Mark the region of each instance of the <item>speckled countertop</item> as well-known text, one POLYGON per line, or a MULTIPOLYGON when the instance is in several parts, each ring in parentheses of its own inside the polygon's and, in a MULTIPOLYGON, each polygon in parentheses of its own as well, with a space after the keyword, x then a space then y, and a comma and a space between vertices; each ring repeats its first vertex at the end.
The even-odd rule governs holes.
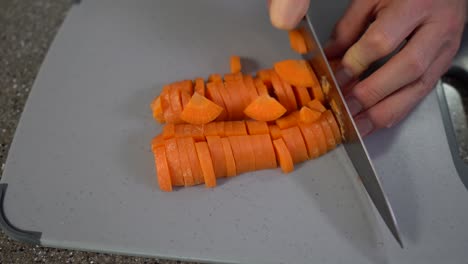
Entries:
MULTIPOLYGON (((0 165, 0 178, 2 174, 9 147, 11 142, 23 108, 45 55, 73 0, 0 0, 0 165)), ((186 262, 178 262, 103 254, 46 248, 17 242, 10 239, 0 232, 0 263, 158 263, 165 264, 186 262)))

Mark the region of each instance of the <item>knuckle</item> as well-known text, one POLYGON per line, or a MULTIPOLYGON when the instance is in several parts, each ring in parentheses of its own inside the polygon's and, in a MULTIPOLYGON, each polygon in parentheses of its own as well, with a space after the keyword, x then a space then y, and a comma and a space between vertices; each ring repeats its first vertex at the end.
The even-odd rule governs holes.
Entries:
POLYGON ((370 49, 374 51, 379 57, 383 57, 389 54, 393 51, 396 46, 395 41, 388 34, 383 31, 379 30, 374 30, 370 32, 369 32, 368 36, 363 40, 366 42, 366 46, 370 49))
POLYGON ((425 56, 424 56, 418 52, 415 52, 408 55, 407 64, 408 69, 407 70, 412 73, 413 76, 421 76, 427 69, 429 65, 426 58, 425 60, 425 56))
POLYGON ((353 94, 356 99, 365 107, 363 108, 367 108, 373 105, 385 97, 385 92, 381 89, 377 87, 365 87, 361 86, 359 87, 355 87, 354 91, 353 89, 353 94))

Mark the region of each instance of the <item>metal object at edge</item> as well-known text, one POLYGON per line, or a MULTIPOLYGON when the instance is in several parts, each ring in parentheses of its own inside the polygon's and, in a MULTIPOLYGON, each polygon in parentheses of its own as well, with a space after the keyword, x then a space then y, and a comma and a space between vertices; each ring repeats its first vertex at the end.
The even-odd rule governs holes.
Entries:
POLYGON ((403 248, 403 245, 396 219, 390 204, 385 194, 362 140, 351 114, 344 101, 344 98, 333 73, 308 16, 306 16, 299 24, 296 29, 300 31, 306 42, 308 53, 303 55, 303 58, 309 62, 320 80, 325 94, 336 117, 343 135, 344 141, 343 145, 353 165, 361 179, 366 190, 378 211, 391 232, 401 247, 403 248))

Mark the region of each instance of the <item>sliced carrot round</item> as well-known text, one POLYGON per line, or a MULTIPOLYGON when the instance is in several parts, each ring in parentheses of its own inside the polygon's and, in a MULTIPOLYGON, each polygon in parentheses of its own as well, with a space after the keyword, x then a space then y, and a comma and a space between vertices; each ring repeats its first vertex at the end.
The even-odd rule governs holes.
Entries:
POLYGON ((337 144, 340 144, 342 142, 342 138, 341 133, 335 118, 333 114, 330 110, 327 110, 323 115, 328 121, 335 137, 335 140, 337 144))
POLYGON ((255 165, 256 159, 253 148, 252 147, 252 140, 251 136, 246 135, 244 136, 240 136, 239 141, 240 139, 241 145, 242 149, 243 147, 244 157, 247 161, 248 168, 246 169, 249 171, 255 171, 255 165))
POLYGON ((235 110, 235 106, 234 105, 231 96, 230 98, 230 94, 226 88, 227 88, 221 81, 220 83, 216 83, 216 88, 221 96, 225 106, 226 106, 227 120, 229 120, 233 119, 234 116, 233 115, 235 110))
POLYGON ((223 108, 218 105, 210 100, 201 95, 195 92, 194 94, 180 115, 180 118, 184 121, 191 124, 205 124, 210 122, 216 119, 220 115, 223 110, 223 108))
POLYGON ((161 95, 160 93, 161 103, 161 107, 163 112, 164 120, 168 123, 174 123, 177 117, 173 110, 172 111, 171 102, 171 95, 170 97, 171 86, 169 85, 165 85, 162 90, 161 95))
POLYGON ((298 106, 300 106, 300 107, 304 106, 309 102, 311 101, 311 98, 308 92, 306 87, 300 86, 298 87, 294 87, 293 91, 297 100, 298 106))
POLYGON ((332 130, 326 118, 323 117, 319 119, 319 121, 325 135, 327 146, 329 151, 334 149, 336 147, 336 143, 334 135, 332 130))
POLYGON ((244 111, 247 116, 255 120, 262 121, 272 121, 277 119, 283 115, 287 111, 285 107, 273 98, 268 95, 262 95, 252 102, 244 111))
POLYGON ((317 85, 312 87, 312 91, 314 96, 314 99, 316 99, 321 102, 323 103, 325 100, 325 99, 322 89, 320 85, 317 85))
POLYGON ((303 124, 299 124, 300 129, 305 142, 307 147, 309 158, 313 159, 318 157, 320 154, 316 137, 311 128, 312 127, 303 124))
POLYGON ((226 138, 221 138, 221 140, 223 147, 224 152, 226 160, 226 167, 227 177, 232 177, 237 175, 236 172, 236 166, 235 161, 231 147, 231 145, 228 138, 224 137, 226 138))
POLYGON ((317 140, 317 144, 319 148, 320 155, 322 155, 326 153, 327 151, 327 144, 325 135, 322 128, 318 122, 315 122, 309 125, 317 140))
POLYGON ((241 60, 239 56, 231 56, 230 61, 230 62, 231 73, 237 73, 241 71, 241 60))
POLYGON ((181 92, 180 90, 175 88, 176 87, 171 87, 170 91, 169 92, 170 98, 170 102, 171 108, 174 114, 173 124, 174 123, 181 123, 182 121, 180 118, 180 113, 181 115, 183 109, 182 106, 181 96, 181 92))
POLYGON ((225 122, 221 121, 217 122, 216 123, 216 127, 217 135, 221 137, 224 137, 225 135, 225 122))
POLYGON ((249 104, 256 99, 259 95, 258 93, 253 79, 252 76, 248 75, 244 75, 243 79, 245 86, 247 90, 247 93, 249 97, 249 104))
POLYGON ((174 187, 175 186, 184 186, 184 180, 181 168, 181 164, 180 159, 177 143, 175 138, 170 138, 172 139, 167 139, 165 142, 165 149, 171 177, 171 181, 174 187))
POLYGON ((160 134, 158 135, 152 139, 151 144, 152 151, 154 152, 154 151, 157 147, 164 146, 164 138, 162 134, 160 134))
POLYGON ((224 111, 220 114, 216 120, 225 120, 228 116, 227 108, 224 102, 222 97, 219 92, 217 85, 215 82, 211 82, 206 84, 206 97, 211 100, 217 105, 222 107, 224 111))
POLYGON ((280 103, 289 111, 294 111, 293 107, 290 105, 288 97, 285 92, 282 82, 281 78, 273 71, 269 74, 271 75, 271 79, 274 92, 280 103))
POLYGON ((160 97, 158 96, 152 101, 151 106, 153 117, 153 118, 161 123, 163 123, 165 122, 164 115, 162 108, 161 101, 160 97))
POLYGON ((326 111, 327 110, 319 100, 315 99, 307 103, 307 107, 311 108, 310 109, 318 111, 322 113, 326 111))
POLYGON ((182 138, 183 141, 185 145, 187 153, 189 158, 193 176, 194 182, 196 185, 204 183, 204 179, 200 165, 197 152, 195 147, 195 143, 193 139, 193 138, 188 137, 186 138, 182 138))
POLYGON ((228 107, 228 112, 230 117, 229 120, 235 120, 242 119, 243 115, 242 110, 243 106, 243 102, 241 98, 241 97, 236 94, 237 88, 237 86, 235 82, 229 82, 229 81, 224 83, 224 89, 220 90, 227 107, 228 107))
POLYGON ((270 87, 272 87, 271 76, 271 72, 273 72, 273 70, 271 69, 262 69, 264 70, 259 70, 257 73, 257 77, 263 82, 265 86, 270 87))
POLYGON ((277 126, 281 129, 286 129, 295 126, 299 123, 300 117, 298 110, 288 115, 278 119, 275 121, 277 126))
POLYGON ((227 173, 226 168, 226 160, 223 147, 222 145, 221 138, 218 136, 209 136, 205 138, 208 144, 213 163, 215 175, 216 175, 216 178, 226 177, 227 173))
POLYGON ((268 95, 268 89, 267 87, 260 78, 259 79, 258 77, 254 79, 254 81, 257 91, 257 93, 259 96, 264 95, 268 95))
POLYGON ((303 60, 284 60, 274 64, 274 70, 280 77, 282 79, 294 86, 315 87, 313 86, 319 85, 317 78, 313 70, 307 61, 303 60))
POLYGON ((269 125, 269 127, 271 139, 275 140, 276 139, 281 138, 281 129, 276 125, 269 125))
POLYGON ((273 141, 273 143, 277 159, 283 172, 285 173, 289 173, 293 171, 294 170, 294 166, 293 162, 292 157, 284 141, 280 138, 273 141))
POLYGON ((246 150, 242 147, 242 143, 239 139, 243 136, 229 136, 228 138, 230 143, 234 158, 235 159, 236 169, 237 174, 242 174, 240 173, 248 172, 250 168, 250 161, 247 160, 246 154, 244 150, 246 150))
POLYGON ((159 146, 153 150, 155 163, 156 167, 157 178, 159 187, 162 191, 171 192, 172 190, 172 185, 169 166, 168 163, 164 146, 159 146))
POLYGON ((196 142, 195 145, 200 164, 205 183, 205 186, 211 188, 216 186, 216 178, 213 166, 213 164, 208 145, 206 142, 196 142))
POLYGON ((285 93, 289 101, 289 104, 291 108, 291 109, 289 110, 294 111, 298 109, 298 107, 295 95, 291 85, 284 81, 282 81, 282 86, 285 93))
POLYGON ((282 130, 282 137, 292 157, 294 163, 299 163, 304 161, 308 159, 308 154, 307 150, 306 143, 305 143, 300 130, 298 126, 295 126, 290 128, 282 130))
POLYGON ((219 122, 212 122, 205 125, 204 126, 204 136, 216 136, 218 135, 217 130, 217 123, 219 122))
POLYGON ((261 145, 263 149, 261 157, 264 161, 265 165, 264 169, 276 168, 277 166, 277 162, 275 153, 272 141, 269 135, 257 135, 258 138, 261 145))
POLYGON ((305 40, 300 30, 291 30, 288 32, 290 43, 291 48, 296 52, 300 54, 306 54, 307 52, 307 48, 305 40))
POLYGON ((203 96, 205 96, 205 83, 203 78, 196 78, 195 81, 194 92, 195 92, 203 96))
POLYGON ((181 170, 184 181, 184 186, 186 187, 195 185, 194 179, 190 163, 190 160, 188 154, 187 148, 185 145, 184 138, 177 138, 177 145, 179 153, 181 170))
POLYGON ((246 121, 246 123, 249 136, 250 135, 267 134, 267 135, 269 134, 269 130, 268 125, 266 122, 262 121, 246 121))
POLYGON ((163 127, 163 129, 162 134, 164 139, 166 139, 173 138, 175 135, 175 124, 168 124, 163 127))
POLYGON ((312 123, 316 121, 321 117, 322 113, 318 111, 310 109, 311 108, 306 107, 302 107, 300 111, 299 110, 300 121, 303 123, 312 123))

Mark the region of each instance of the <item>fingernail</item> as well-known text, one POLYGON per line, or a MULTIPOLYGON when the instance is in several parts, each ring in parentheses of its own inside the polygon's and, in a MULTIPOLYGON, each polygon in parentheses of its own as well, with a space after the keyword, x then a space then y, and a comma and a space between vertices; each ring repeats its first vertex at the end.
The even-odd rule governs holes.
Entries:
POLYGON ((291 3, 290 1, 278 0, 272 0, 270 6, 270 13, 272 24, 277 27, 281 29, 292 29, 300 18, 304 15, 306 7, 302 2, 306 1, 300 1, 296 4, 291 3))
POLYGON ((356 125, 360 133, 363 137, 369 134, 374 128, 374 126, 372 122, 367 118, 363 117, 355 120, 356 125))
POLYGON ((362 111, 362 106, 357 99, 351 96, 352 97, 347 97, 346 100, 347 105, 350 111, 353 116, 357 114, 362 111))
POLYGON ((340 69, 335 73, 335 77, 337 81, 340 86, 344 86, 348 83, 353 79, 353 75, 352 71, 345 67, 344 67, 340 69))

